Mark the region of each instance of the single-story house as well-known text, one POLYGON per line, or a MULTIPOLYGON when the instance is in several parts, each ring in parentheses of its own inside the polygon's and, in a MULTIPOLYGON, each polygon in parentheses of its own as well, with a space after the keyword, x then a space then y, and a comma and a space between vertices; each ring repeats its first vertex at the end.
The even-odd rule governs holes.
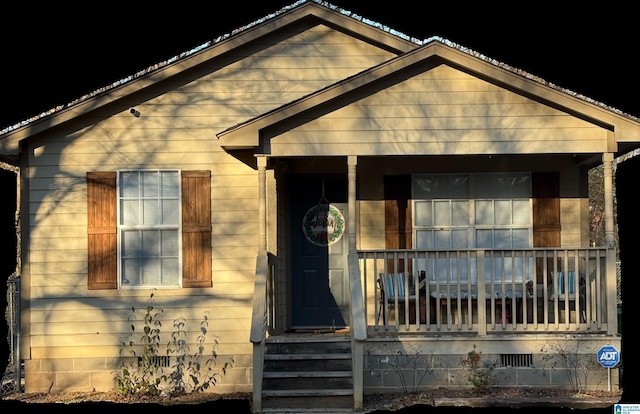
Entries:
MULTIPOLYGON (((152 288, 156 308, 162 308, 162 347, 171 341, 173 329, 183 329, 192 352, 198 347, 204 315, 207 348, 217 344, 217 362, 233 361, 212 392, 254 392, 254 410, 329 396, 347 406, 361 408, 363 394, 442 386, 471 386, 459 361, 475 349, 502 374, 497 386, 570 386, 566 373, 546 362, 561 349, 577 355, 594 354, 585 387, 607 387, 607 370, 595 360, 596 351, 606 344, 621 349, 617 323, 612 165, 615 158, 640 146, 640 120, 439 37, 415 40, 321 1, 301 1, 182 55, 56 109, 0 131, 0 156, 20 169, 21 267, 20 355, 25 364, 25 388, 28 392, 112 389, 134 313, 140 323, 152 288), (588 171, 599 164, 604 166, 606 245, 593 245, 589 236, 588 171)), ((618 387, 618 373, 612 369, 612 387, 618 387)), ((163 369, 171 371, 171 355, 163 369)))

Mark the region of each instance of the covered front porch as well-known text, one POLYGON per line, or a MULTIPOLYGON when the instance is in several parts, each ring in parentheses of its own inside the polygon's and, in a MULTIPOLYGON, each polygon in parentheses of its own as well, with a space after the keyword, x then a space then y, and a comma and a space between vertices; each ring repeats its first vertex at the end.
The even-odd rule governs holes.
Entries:
MULTIPOLYGON (((354 407, 361 408, 365 373, 378 370, 370 365, 394 354, 397 345, 406 352, 406 341, 415 342, 418 357, 429 352, 446 355, 451 367, 478 342, 491 357, 530 355, 533 359, 546 341, 567 340, 572 344, 585 340, 591 345, 620 342, 617 334, 613 169, 614 158, 634 148, 640 140, 636 123, 570 96, 448 46, 433 43, 217 135, 223 148, 257 168, 260 206, 258 213, 259 247, 255 278, 253 325, 255 405, 261 404, 265 339, 285 335, 289 329, 300 327, 295 316, 319 309, 316 291, 333 300, 350 332, 354 407), (341 209, 346 223, 341 229, 340 261, 333 261, 330 243, 320 247, 303 232, 301 219, 313 206, 323 204, 341 209), (604 239, 594 244, 590 234, 588 171, 599 164, 604 167, 603 203, 604 239), (302 196, 311 194, 309 186, 291 186, 297 178, 315 176, 315 198, 302 196), (325 196, 324 183, 337 177, 339 196, 325 196), (312 280, 313 288, 296 290, 300 281, 312 280), (314 269, 306 268, 311 259, 314 252, 314 269)), ((518 386, 545 379, 516 375, 518 386)), ((311 326, 332 328, 334 316, 311 326)), ((440 380, 451 384, 452 370, 440 380)), ((325 316, 327 307, 315 313, 325 316)))
MULTIPOLYGON (((524 357, 531 365, 506 369, 518 371, 514 385, 527 385, 540 349, 551 342, 568 340, 588 344, 586 352, 608 343, 618 344, 615 253, 613 225, 612 154, 604 154, 606 246, 589 247, 582 230, 561 239, 559 229, 549 231, 555 226, 536 226, 535 206, 557 204, 579 184, 562 177, 574 174, 562 172, 559 177, 566 180, 565 188, 553 197, 543 197, 536 189, 523 204, 532 222, 511 226, 510 235, 526 227, 526 247, 425 248, 420 246, 418 231, 432 232, 434 241, 443 230, 452 234, 462 227, 420 226, 414 219, 394 221, 390 227, 384 223, 397 216, 397 206, 414 206, 414 210, 404 210, 399 216, 415 217, 421 214, 415 207, 416 200, 403 201, 396 192, 374 188, 376 183, 384 185, 395 181, 386 179, 388 170, 404 177, 425 174, 419 167, 427 158, 395 158, 380 168, 379 159, 353 156, 333 158, 322 164, 322 172, 332 175, 342 170, 345 177, 345 232, 343 237, 347 243, 345 268, 348 302, 344 310, 350 349, 353 407, 361 407, 363 392, 393 390, 393 385, 372 383, 367 373, 385 371, 374 367, 390 355, 390 349, 419 354, 439 354, 448 366, 440 371, 443 376, 422 386, 465 385, 462 381, 452 382, 452 377, 461 378, 457 361, 476 344, 482 344, 486 356, 509 361, 524 357), (574 239, 576 247, 543 246, 574 239), (407 248, 388 247, 398 240, 408 242, 407 248), (400 228, 399 234, 390 234, 391 227, 400 228), (367 248, 374 244, 386 246, 382 248, 367 248)), ((257 257, 251 339, 254 345, 254 398, 261 399, 266 350, 270 344, 291 341, 291 313, 298 311, 291 306, 290 279, 303 276, 291 270, 292 259, 287 244, 287 228, 302 229, 289 223, 289 212, 284 206, 291 190, 285 184, 285 176, 304 173, 318 166, 310 160, 273 160, 258 156, 261 202, 260 238, 263 245, 257 257), (268 200, 274 200, 279 207, 270 211, 268 200)), ((510 163, 535 173, 540 160, 554 160, 561 170, 573 165, 570 157, 510 157, 510 163)), ((471 172, 485 168, 486 157, 466 157, 448 165, 449 170, 471 172), (473 159, 473 165, 461 169, 461 164, 473 159)), ((479 227, 465 232, 476 242, 487 228, 479 227)), ((495 243, 518 240, 492 236, 495 243)), ((573 213, 564 207, 557 213, 568 217, 573 213)), ((585 205, 570 198, 565 204, 585 205)), ((383 372, 387 379, 398 373, 383 372)))

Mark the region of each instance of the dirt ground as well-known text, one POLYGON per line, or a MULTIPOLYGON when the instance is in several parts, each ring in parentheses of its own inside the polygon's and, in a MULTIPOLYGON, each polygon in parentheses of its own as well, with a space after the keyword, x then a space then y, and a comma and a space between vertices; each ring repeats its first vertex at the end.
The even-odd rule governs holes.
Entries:
MULTIPOLYGON (((621 391, 610 392, 604 391, 590 391, 584 394, 576 395, 569 390, 558 388, 507 388, 499 387, 480 395, 476 390, 468 388, 461 389, 441 388, 418 392, 364 395, 364 413, 379 411, 394 411, 417 405, 433 405, 435 398, 461 398, 488 397, 494 399, 502 399, 533 398, 539 399, 550 398, 599 398, 617 402, 621 397, 621 391)), ((112 392, 74 392, 72 393, 32 393, 12 394, 5 396, 3 400, 30 405, 42 403, 46 404, 59 403, 69 404, 90 402, 119 403, 127 404, 136 403, 147 403, 165 405, 204 404, 230 402, 251 406, 251 393, 225 394, 203 393, 195 393, 173 396, 142 397, 135 399, 125 397, 112 392)))

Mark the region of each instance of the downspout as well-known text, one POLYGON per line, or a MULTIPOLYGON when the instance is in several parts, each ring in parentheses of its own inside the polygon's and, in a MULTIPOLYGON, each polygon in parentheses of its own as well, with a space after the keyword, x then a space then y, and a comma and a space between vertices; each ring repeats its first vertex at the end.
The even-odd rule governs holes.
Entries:
POLYGON ((16 392, 21 393, 22 391, 22 374, 21 369, 22 367, 20 349, 20 331, 21 327, 20 320, 20 278, 18 277, 14 279, 15 281, 15 291, 13 300, 15 307, 15 315, 16 321, 14 321, 15 337, 15 370, 16 392))

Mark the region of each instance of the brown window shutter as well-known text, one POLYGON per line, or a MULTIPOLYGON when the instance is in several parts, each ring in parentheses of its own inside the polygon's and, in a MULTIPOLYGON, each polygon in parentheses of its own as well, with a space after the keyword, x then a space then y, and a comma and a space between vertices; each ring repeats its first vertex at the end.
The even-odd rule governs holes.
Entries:
POLYGON ((212 287, 211 246, 211 171, 182 171, 182 219, 183 255, 182 259, 183 275, 182 284, 183 288, 206 287, 212 287))
POLYGON ((533 173, 532 178, 533 218, 533 235, 534 247, 560 247, 561 243, 560 200, 559 183, 559 173, 533 173))
MULTIPOLYGON (((411 176, 407 175, 401 175, 399 176, 384 176, 384 183, 385 209, 385 249, 412 249, 412 224, 411 199, 411 176)), ((398 266, 398 271, 404 271, 404 261, 399 259, 398 266)), ((393 272, 393 263, 390 259, 387 264, 389 272, 393 272)), ((409 271, 411 271, 411 261, 409 264, 409 271)))
MULTIPOLYGON (((561 247, 561 240, 560 203, 559 178, 559 174, 554 172, 532 173, 533 224, 533 237, 534 247, 561 247)), ((542 259, 538 257, 536 265, 536 279, 537 283, 542 283, 544 266, 542 259)), ((553 258, 547 258, 547 272, 548 283, 552 283, 549 278, 553 268, 553 258)))
POLYGON ((88 232, 88 289, 117 289, 117 253, 116 172, 88 172, 87 176, 88 232))

